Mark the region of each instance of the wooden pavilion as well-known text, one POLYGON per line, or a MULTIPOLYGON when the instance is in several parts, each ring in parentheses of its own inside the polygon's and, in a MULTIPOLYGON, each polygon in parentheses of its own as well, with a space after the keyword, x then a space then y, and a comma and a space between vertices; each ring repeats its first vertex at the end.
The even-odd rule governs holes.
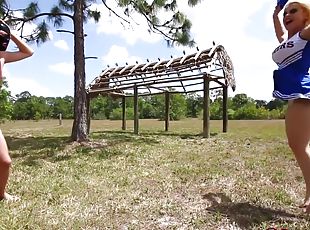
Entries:
POLYGON ((204 109, 203 114, 203 137, 210 137, 210 128, 209 123, 210 117, 209 113, 210 95, 210 90, 223 89, 223 132, 227 132, 228 118, 227 106, 228 92, 228 86, 234 91, 236 86, 235 82, 233 65, 231 60, 223 46, 219 45, 214 45, 210 48, 205 50, 197 50, 197 52, 189 55, 185 54, 182 57, 174 58, 172 56, 170 60, 160 60, 153 62, 148 61, 143 64, 128 65, 120 67, 109 67, 102 71, 100 75, 93 80, 86 89, 88 106, 88 127, 90 127, 90 100, 99 95, 108 95, 122 99, 122 129, 126 130, 126 97, 134 97, 134 133, 139 134, 138 96, 161 94, 165 94, 165 129, 167 132, 169 128, 170 100, 170 94, 183 93, 203 92, 203 105, 204 109))

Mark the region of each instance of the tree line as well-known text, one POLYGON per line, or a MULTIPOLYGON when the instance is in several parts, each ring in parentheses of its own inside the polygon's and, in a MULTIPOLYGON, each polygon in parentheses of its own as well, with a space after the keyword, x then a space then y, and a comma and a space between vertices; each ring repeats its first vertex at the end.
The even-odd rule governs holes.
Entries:
MULTIPOLYGON (((53 119, 58 119, 61 113, 63 119, 74 119, 74 99, 72 96, 58 97, 45 97, 32 95, 27 91, 22 92, 14 97, 12 97, 5 83, 0 92, 0 105, 1 113, 0 118, 2 121, 7 120, 30 120, 53 119)), ((228 113, 229 119, 280 119, 284 118, 284 112, 288 103, 276 99, 268 102, 263 100, 255 100, 245 94, 238 94, 228 98, 228 113)), ((170 97, 170 120, 178 120, 189 117, 196 118, 202 118, 203 104, 203 97, 197 93, 189 94, 172 94, 170 97)), ((120 99, 116 99, 108 96, 100 96, 91 100, 90 107, 90 113, 91 119, 103 119, 118 120, 122 119, 122 103, 120 99)), ((139 119, 164 119, 165 111, 165 99, 164 95, 152 95, 152 96, 138 97, 139 119)), ((223 98, 220 91, 210 100, 210 118, 214 120, 218 119, 222 119, 222 108, 223 98)), ((134 104, 132 96, 126 99, 126 119, 133 119, 134 115, 134 104)))

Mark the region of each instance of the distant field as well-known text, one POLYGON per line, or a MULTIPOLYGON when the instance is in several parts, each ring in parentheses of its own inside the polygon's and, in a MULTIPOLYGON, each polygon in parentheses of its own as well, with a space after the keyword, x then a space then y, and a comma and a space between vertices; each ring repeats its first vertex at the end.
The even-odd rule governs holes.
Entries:
POLYGON ((121 121, 91 121, 91 143, 85 144, 69 143, 69 138, 71 131, 72 121, 65 120, 60 127, 57 120, 41 121, 20 121, 1 124, 1 128, 6 137, 14 163, 8 191, 20 196, 22 200, 16 203, 0 203, 0 229, 266 229, 270 227, 293 229, 310 229, 309 217, 302 214, 297 206, 302 202, 304 193, 304 184, 298 167, 286 143, 283 120, 261 121, 230 121, 228 133, 222 133, 222 121, 211 121, 211 138, 207 139, 201 137, 202 121, 197 118, 170 122, 170 132, 164 132, 164 122, 155 120, 140 120, 140 135, 133 135, 133 121, 127 121, 128 130, 121 131, 121 121))

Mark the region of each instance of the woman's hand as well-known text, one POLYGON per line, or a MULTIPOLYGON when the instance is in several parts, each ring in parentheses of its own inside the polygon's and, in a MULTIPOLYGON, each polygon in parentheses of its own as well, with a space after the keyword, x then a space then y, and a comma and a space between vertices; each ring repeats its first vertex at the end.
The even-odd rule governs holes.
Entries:
POLYGON ((282 9, 279 5, 277 5, 274 10, 273 15, 274 19, 276 16, 277 18, 279 14, 282 9))

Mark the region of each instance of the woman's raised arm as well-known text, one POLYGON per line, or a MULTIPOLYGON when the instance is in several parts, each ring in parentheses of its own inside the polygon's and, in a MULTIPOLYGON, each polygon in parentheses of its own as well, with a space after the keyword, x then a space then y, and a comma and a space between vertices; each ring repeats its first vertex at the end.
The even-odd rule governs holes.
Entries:
POLYGON ((273 15, 273 20, 275 33, 277 38, 280 44, 281 43, 284 41, 284 30, 280 21, 279 17, 279 13, 281 10, 281 8, 278 4, 275 8, 273 15))
POLYGON ((2 55, 5 60, 5 63, 13 62, 21 60, 26 58, 32 56, 34 52, 32 48, 30 47, 23 41, 17 36, 16 36, 13 34, 11 34, 11 39, 17 46, 19 50, 15 52, 3 51, 3 55, 2 55))

